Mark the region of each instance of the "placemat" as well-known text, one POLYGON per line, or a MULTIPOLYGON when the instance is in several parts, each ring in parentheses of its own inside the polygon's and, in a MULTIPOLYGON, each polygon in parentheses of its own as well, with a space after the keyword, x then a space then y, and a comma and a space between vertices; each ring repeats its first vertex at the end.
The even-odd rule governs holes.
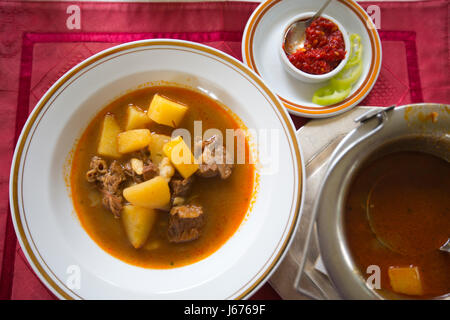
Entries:
MULTIPOLYGON (((1 136, 0 149, 0 299, 54 299, 29 266, 18 244, 10 217, 8 194, 10 165, 16 141, 29 113, 46 90, 62 75, 77 63, 102 50, 120 43, 149 38, 173 38, 194 41, 209 45, 241 59, 241 38, 247 20, 258 4, 253 2, 140 3, 82 2, 34 2, 0 1, 0 132, 1 136), (80 20, 75 19, 79 13, 80 20)), ((450 103, 449 0, 435 0, 431 1, 397 2, 364 2, 360 4, 370 13, 379 16, 379 32, 383 48, 383 61, 380 76, 372 91, 360 105, 381 106, 422 102, 450 103)), ((251 298, 256 299, 280 299, 275 291, 267 283, 251 298)), ((308 119, 292 117, 297 129, 305 123, 308 119)))

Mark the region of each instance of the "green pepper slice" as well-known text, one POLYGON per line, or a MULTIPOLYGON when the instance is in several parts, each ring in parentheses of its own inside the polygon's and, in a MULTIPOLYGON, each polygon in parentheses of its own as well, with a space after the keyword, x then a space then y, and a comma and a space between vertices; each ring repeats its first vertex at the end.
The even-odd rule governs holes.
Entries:
POLYGON ((363 67, 362 63, 360 60, 359 63, 351 67, 347 65, 334 77, 330 79, 330 85, 338 89, 343 89, 349 87, 350 87, 358 80, 362 73, 363 67))
POLYGON ((319 105, 331 105, 339 102, 345 99, 350 93, 353 84, 358 80, 361 75, 363 70, 362 58, 362 47, 360 37, 357 33, 350 36, 350 56, 345 66, 337 75, 330 79, 330 81, 328 85, 317 90, 313 95, 312 102, 319 105))
POLYGON ((356 65, 361 62, 362 52, 361 37, 357 34, 351 34, 349 39, 350 41, 350 55, 346 65, 346 67, 351 67, 356 65))
POLYGON ((324 106, 327 105, 331 105, 339 102, 345 99, 349 94, 351 90, 351 86, 343 89, 339 89, 331 85, 328 85, 317 90, 314 94, 312 100, 313 103, 324 106))

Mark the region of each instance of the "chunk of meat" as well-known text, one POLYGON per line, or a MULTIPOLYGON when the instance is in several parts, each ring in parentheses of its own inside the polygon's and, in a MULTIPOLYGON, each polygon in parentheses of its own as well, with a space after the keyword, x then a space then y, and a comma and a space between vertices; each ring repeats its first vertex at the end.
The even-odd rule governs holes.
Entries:
POLYGON ((136 183, 140 183, 151 179, 155 177, 159 174, 159 170, 157 165, 153 164, 149 158, 144 161, 136 158, 133 158, 124 164, 124 171, 126 175, 130 178, 136 183), (141 163, 141 170, 138 172, 133 166, 133 161, 141 163))
POLYGON ((191 176, 185 179, 181 177, 176 177, 172 178, 170 182, 170 186, 172 193, 172 197, 183 197, 187 196, 191 188, 194 181, 194 176, 191 176))
POLYGON ((125 171, 117 161, 113 161, 108 168, 106 161, 99 157, 95 156, 91 159, 90 169, 86 174, 87 182, 96 183, 103 196, 102 201, 103 205, 110 211, 111 211, 116 218, 120 217, 120 213, 123 206, 122 188, 122 184, 126 179, 125 171))
POLYGON ((105 174, 107 172, 108 168, 107 164, 105 160, 97 156, 94 156, 91 160, 90 164, 90 168, 95 170, 101 174, 105 174))
POLYGON ((103 197, 102 200, 103 205, 110 211, 112 212, 115 218, 119 218, 121 214, 121 211, 123 207, 123 197, 118 195, 116 195, 104 190, 102 190, 103 197))
POLYGON ((131 159, 130 161, 126 162, 123 167, 125 175, 131 179, 134 183, 140 183, 144 181, 142 174, 138 174, 132 167, 131 163, 131 159))
POLYGON ((148 162, 143 168, 143 177, 144 181, 149 180, 157 176, 158 174, 158 166, 151 162, 148 162))
POLYGON ((183 205, 181 206, 176 206, 171 209, 169 218, 168 237, 169 241, 177 243, 190 241, 195 240, 200 237, 201 229, 205 223, 205 219, 202 207, 197 205, 183 205))
POLYGON ((207 140, 202 143, 202 147, 201 164, 199 165, 199 169, 196 174, 199 176, 208 178, 218 176, 218 175, 223 179, 227 179, 232 173, 234 166, 231 159, 223 145, 218 145, 216 135, 207 140))
POLYGON ((123 168, 117 161, 113 161, 109 167, 107 172, 100 180, 102 184, 101 187, 101 191, 103 195, 102 203, 107 209, 111 211, 116 218, 120 218, 120 213, 123 206, 124 201, 122 195, 123 188, 121 185, 126 179, 125 173, 123 168))
POLYGON ((109 167, 108 172, 99 179, 102 184, 102 190, 106 191, 112 194, 116 194, 118 195, 122 193, 120 186, 122 182, 126 180, 124 170, 120 164, 116 161, 113 161, 109 167))
POLYGON ((97 181, 100 176, 105 174, 106 173, 108 168, 107 164, 105 160, 97 156, 94 156, 91 160, 90 165, 90 169, 86 174, 86 178, 88 182, 92 183, 97 181))

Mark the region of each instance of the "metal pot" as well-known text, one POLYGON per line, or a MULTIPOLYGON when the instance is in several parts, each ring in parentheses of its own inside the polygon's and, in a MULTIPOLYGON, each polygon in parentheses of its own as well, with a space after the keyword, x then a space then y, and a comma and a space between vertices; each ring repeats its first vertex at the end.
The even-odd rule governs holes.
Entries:
MULTIPOLYGON (((375 290, 366 284, 365 279, 355 264, 348 247, 344 232, 344 207, 347 193, 355 175, 366 162, 394 151, 401 151, 405 150, 427 152, 450 161, 450 106, 435 104, 418 104, 413 105, 372 111, 354 120, 362 124, 344 138, 331 156, 330 163, 321 186, 313 214, 316 219, 317 236, 322 260, 333 285, 326 288, 334 287, 337 297, 348 299, 403 299, 406 297, 380 290, 375 290)), ((449 295, 445 295, 439 299, 450 299, 449 295)), ((307 242, 311 241, 309 236, 307 242)))

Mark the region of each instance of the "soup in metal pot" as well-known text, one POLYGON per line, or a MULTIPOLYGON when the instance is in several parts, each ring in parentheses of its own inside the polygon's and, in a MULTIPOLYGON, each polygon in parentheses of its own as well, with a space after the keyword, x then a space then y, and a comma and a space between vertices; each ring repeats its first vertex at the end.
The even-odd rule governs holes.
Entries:
POLYGON ((450 163, 445 160, 427 153, 404 151, 397 151, 370 162, 358 172, 349 190, 345 207, 345 231, 348 245, 354 260, 364 274, 369 266, 379 266, 381 273, 381 289, 392 291, 399 294, 424 298, 435 297, 450 293, 450 253, 438 250, 450 236, 450 163))

